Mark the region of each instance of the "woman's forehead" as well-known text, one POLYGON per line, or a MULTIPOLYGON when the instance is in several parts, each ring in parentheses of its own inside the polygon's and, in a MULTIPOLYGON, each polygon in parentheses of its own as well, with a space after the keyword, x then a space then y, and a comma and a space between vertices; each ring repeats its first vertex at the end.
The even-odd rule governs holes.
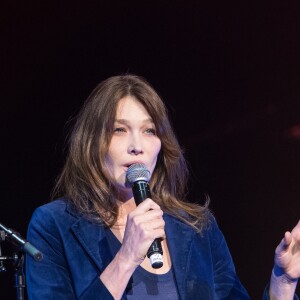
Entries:
POLYGON ((116 111, 115 119, 123 120, 130 119, 134 119, 151 120, 151 117, 149 113, 143 104, 134 97, 130 96, 127 96, 119 100, 116 111))

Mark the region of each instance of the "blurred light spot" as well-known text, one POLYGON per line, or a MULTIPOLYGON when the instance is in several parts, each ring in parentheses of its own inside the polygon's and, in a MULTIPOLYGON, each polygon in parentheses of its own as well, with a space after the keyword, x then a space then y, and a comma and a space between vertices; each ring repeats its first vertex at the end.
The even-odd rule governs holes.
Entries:
POLYGON ((288 138, 296 140, 300 140, 300 124, 297 124, 293 126, 288 129, 287 128, 286 134, 288 138))

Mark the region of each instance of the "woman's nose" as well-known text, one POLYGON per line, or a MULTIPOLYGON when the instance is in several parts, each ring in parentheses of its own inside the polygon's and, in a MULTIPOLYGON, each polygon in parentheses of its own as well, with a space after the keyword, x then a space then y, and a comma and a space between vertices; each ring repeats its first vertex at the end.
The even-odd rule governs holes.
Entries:
POLYGON ((137 155, 138 154, 143 153, 142 141, 140 136, 137 134, 131 137, 128 147, 128 153, 131 154, 137 155))

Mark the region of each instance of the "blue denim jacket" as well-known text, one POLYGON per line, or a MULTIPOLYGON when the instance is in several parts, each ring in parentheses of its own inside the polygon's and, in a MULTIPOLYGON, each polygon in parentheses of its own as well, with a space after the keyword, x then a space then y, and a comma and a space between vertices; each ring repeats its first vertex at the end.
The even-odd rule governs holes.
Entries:
MULTIPOLYGON (((69 202, 62 200, 57 200, 37 208, 32 217, 28 230, 28 240, 40 250, 44 256, 42 262, 37 262, 28 256, 26 260, 26 273, 28 296, 30 300, 71 299, 89 300, 98 299, 114 299, 98 277, 113 258, 111 253, 103 226, 85 218, 76 212, 69 202)), ((184 223, 168 214, 164 214, 166 235, 175 275, 176 283, 180 299, 201 299, 205 300, 214 299, 242 300, 249 298, 236 273, 233 262, 223 235, 219 229, 214 218, 212 216, 210 226, 200 234, 184 223)), ((263 298, 268 299, 266 290, 263 298)), ((126 299, 125 292, 122 299, 126 299)))

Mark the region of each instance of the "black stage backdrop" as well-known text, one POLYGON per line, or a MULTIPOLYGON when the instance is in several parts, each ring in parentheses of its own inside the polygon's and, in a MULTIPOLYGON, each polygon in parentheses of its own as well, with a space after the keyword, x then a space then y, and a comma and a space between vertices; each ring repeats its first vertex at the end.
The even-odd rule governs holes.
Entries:
MULTIPOLYGON (((142 75, 150 81, 166 101, 174 127, 186 154, 192 173, 190 184, 190 199, 202 203, 204 192, 211 196, 211 207, 230 247, 239 276, 253 299, 259 299, 270 276, 275 248, 286 230, 290 230, 300 218, 300 103, 300 71, 299 58, 300 6, 297 1, 277 1, 270 3, 247 1, 122 1, 106 0, 102 1, 74 1, 69 3, 61 1, 2 1, 0 26, 1 38, 1 95, 1 193, 0 222, 26 236, 27 225, 35 208, 48 201, 52 186, 65 158, 64 141, 72 119, 97 83, 109 76, 127 72, 142 75)), ((8 272, 0 274, 1 299, 15 299, 13 272, 11 265, 7 264, 8 272)), ((8 255, 11 247, 2 241, 3 254, 8 255)))

